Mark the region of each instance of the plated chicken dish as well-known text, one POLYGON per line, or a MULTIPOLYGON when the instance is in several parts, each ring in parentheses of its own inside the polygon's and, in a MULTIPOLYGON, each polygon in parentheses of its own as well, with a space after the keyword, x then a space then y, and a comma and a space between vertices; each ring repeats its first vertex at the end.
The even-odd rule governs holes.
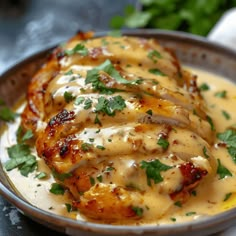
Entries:
MULTIPOLYGON (((118 224, 135 222, 152 223, 168 215, 168 217, 188 205, 197 194, 201 196, 209 184, 234 175, 234 170, 228 171, 232 174, 221 175, 220 168, 226 168, 215 154, 216 148, 224 150, 225 155, 229 155, 227 151, 229 147, 225 139, 217 133, 224 131, 216 125, 208 100, 204 99, 204 88, 197 83, 197 76, 181 66, 173 52, 163 47, 154 39, 123 36, 107 36, 94 38, 91 32, 79 34, 55 49, 42 67, 32 79, 28 89, 25 108, 21 115, 21 124, 24 130, 32 130, 37 154, 51 170, 56 181, 69 193, 73 208, 88 220, 118 224)), ((234 192, 226 190, 221 197, 234 192)), ((234 135, 234 128, 226 130, 234 135)), ((190 211, 189 215, 197 215, 196 211, 190 211)), ((236 114, 231 114, 232 120, 236 114)), ((199 211, 199 215, 206 214, 199 211)))

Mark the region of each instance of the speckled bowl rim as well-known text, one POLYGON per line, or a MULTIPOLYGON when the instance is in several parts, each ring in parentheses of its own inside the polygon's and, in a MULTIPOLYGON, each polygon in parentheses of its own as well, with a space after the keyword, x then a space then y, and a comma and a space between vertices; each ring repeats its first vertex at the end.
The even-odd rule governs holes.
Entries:
MULTIPOLYGON (((62 232, 73 235, 81 235, 89 233, 99 234, 140 235, 190 235, 209 235, 207 234, 218 232, 235 224, 236 220, 236 208, 227 211, 213 216, 201 218, 197 220, 183 223, 178 223, 167 225, 159 225, 131 226, 117 225, 101 224, 75 220, 44 211, 32 205, 23 199, 1 182, 0 183, 0 191, 1 195, 18 208, 21 212, 37 222, 59 231, 62 232)), ((219 54, 236 61, 236 52, 233 51, 227 48, 211 42, 204 38, 185 33, 161 30, 144 29, 142 30, 129 30, 121 32, 125 35, 146 37, 167 38, 176 43, 183 41, 187 42, 194 47, 199 46, 218 53, 219 54)), ((27 58, 9 69, 1 76, 3 80, 15 71, 25 65, 30 61, 32 61, 44 55, 52 49, 46 49, 27 58)), ((94 36, 98 36, 106 35, 108 32, 99 32, 94 36)), ((236 65, 235 67, 235 75, 236 73, 236 65)))

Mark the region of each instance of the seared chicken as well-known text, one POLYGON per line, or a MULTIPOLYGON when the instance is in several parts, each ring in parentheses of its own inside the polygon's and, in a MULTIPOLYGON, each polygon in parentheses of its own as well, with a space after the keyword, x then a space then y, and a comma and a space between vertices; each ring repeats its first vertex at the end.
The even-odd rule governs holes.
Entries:
POLYGON ((36 147, 39 157, 43 158, 58 179, 71 193, 74 205, 85 217, 104 222, 111 222, 115 223, 142 220, 148 222, 160 218, 178 202, 184 204, 193 190, 203 181, 215 175, 216 165, 209 148, 213 138, 213 130, 202 98, 197 87, 196 77, 182 69, 174 54, 159 45, 156 40, 123 36, 119 37, 107 36, 93 39, 92 33, 80 33, 65 44, 55 49, 46 63, 34 77, 29 86, 27 98, 27 105, 22 115, 22 123, 25 129, 32 129, 36 138, 36 147))

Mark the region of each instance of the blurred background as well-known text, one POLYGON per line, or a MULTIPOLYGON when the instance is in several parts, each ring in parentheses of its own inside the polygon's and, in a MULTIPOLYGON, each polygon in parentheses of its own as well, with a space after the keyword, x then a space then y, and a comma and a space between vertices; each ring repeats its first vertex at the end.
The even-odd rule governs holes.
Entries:
POLYGON ((63 41, 69 38, 79 30, 94 30, 98 31, 125 28, 158 28, 184 31, 205 36, 211 29, 226 10, 236 6, 236 0, 156 0, 121 0, 117 1, 105 0, 8 0, 0 0, 0 74, 21 59, 35 52, 63 41))

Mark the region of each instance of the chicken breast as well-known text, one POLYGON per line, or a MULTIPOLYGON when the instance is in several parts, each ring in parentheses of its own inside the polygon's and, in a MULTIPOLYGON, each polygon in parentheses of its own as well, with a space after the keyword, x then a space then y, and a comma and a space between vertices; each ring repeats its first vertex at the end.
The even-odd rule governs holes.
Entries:
POLYGON ((27 97, 27 105, 22 115, 22 123, 25 129, 32 129, 36 138, 36 148, 39 156, 44 159, 57 178, 72 194, 74 206, 87 218, 99 221, 117 223, 141 220, 149 222, 160 218, 178 202, 185 203, 193 190, 203 181, 215 175, 216 165, 209 148, 213 138, 213 130, 202 99, 197 87, 196 78, 190 72, 183 70, 173 53, 159 45, 155 39, 148 39, 124 36, 120 37, 106 36, 94 39, 90 32, 79 34, 63 45, 54 50, 46 63, 34 77, 29 86, 27 97))

